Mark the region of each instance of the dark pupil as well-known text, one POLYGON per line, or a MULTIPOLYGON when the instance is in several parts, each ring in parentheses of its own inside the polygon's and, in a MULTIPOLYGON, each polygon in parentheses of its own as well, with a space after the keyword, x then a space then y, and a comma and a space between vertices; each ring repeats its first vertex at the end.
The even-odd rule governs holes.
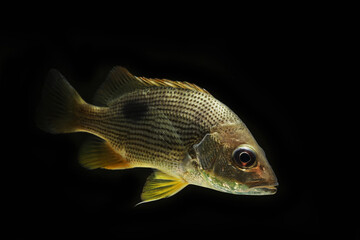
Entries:
POLYGON ((256 155, 250 150, 240 148, 235 150, 234 158, 233 159, 238 166, 242 168, 247 168, 253 166, 256 160, 256 155))
POLYGON ((246 163, 247 163, 251 160, 251 156, 246 152, 241 152, 239 157, 241 162, 246 163))

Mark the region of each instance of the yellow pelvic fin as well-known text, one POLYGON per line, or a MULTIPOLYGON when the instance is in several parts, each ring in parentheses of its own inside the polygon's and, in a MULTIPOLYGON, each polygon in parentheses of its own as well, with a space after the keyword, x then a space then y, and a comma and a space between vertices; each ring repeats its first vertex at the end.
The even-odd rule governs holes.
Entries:
POLYGON ((90 169, 103 168, 113 170, 130 168, 132 167, 129 162, 114 149, 109 143, 104 140, 94 136, 91 136, 84 144, 81 148, 79 154, 79 160, 80 164, 86 168, 90 169))
POLYGON ((142 203, 153 201, 169 197, 177 193, 189 184, 184 180, 180 178, 169 175, 160 171, 156 170, 149 176, 146 182, 142 192, 141 197, 142 203))

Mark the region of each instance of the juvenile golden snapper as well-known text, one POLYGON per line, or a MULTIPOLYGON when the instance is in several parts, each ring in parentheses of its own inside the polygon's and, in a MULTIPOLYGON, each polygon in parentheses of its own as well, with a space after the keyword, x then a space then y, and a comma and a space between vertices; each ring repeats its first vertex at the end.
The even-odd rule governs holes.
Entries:
POLYGON ((267 195, 276 193, 277 179, 262 150, 246 126, 235 113, 205 90, 191 83, 174 81, 163 79, 152 79, 134 76, 123 67, 114 67, 94 97, 94 105, 86 103, 75 90, 57 70, 50 70, 43 91, 41 103, 38 109, 37 122, 40 128, 51 133, 87 132, 93 134, 80 149, 79 158, 80 164, 89 169, 103 168, 114 170, 141 167, 156 169, 148 178, 141 195, 142 202, 153 201, 174 195, 186 186, 192 184, 233 194, 256 195, 267 195))

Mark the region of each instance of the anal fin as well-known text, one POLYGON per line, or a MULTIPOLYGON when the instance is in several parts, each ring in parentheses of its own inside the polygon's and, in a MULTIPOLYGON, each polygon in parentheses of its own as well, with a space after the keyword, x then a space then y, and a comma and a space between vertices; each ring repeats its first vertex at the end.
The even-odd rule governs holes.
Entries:
POLYGON ((86 168, 91 169, 102 168, 114 170, 118 169, 122 169, 131 168, 130 163, 114 149, 109 143, 104 140, 94 136, 91 136, 83 145, 80 150, 79 155, 79 160, 80 164, 86 168))
POLYGON ((167 174, 160 171, 156 170, 149 176, 146 182, 141 195, 142 202, 138 204, 153 201, 172 196, 182 190, 182 189, 189 184, 184 180, 167 174))

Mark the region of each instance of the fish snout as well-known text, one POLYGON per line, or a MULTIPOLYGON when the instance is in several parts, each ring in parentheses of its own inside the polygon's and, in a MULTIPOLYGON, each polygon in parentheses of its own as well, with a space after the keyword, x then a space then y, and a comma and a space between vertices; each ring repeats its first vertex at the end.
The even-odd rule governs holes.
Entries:
POLYGON ((267 195, 276 193, 277 189, 276 187, 279 185, 277 178, 270 165, 260 165, 253 173, 246 185, 251 189, 253 190, 255 194, 267 195))

